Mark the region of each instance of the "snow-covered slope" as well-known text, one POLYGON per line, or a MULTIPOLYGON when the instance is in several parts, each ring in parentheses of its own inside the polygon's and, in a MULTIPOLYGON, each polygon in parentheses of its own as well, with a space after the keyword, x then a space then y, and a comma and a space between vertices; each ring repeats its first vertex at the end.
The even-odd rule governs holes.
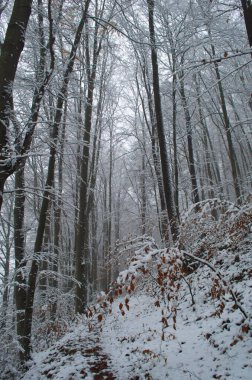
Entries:
POLYGON ((251 325, 252 307, 252 281, 251 206, 247 206, 242 210, 238 208, 226 212, 220 222, 213 219, 203 206, 201 218, 196 213, 193 225, 191 219, 183 224, 181 235, 188 244, 181 249, 158 249, 152 239, 147 239, 131 258, 128 269, 122 272, 108 294, 103 296, 99 303, 88 308, 86 316, 78 320, 72 327, 72 331, 47 351, 34 355, 34 360, 29 371, 21 378, 25 380, 53 379, 57 380, 92 379, 108 379, 131 380, 136 379, 206 380, 211 379, 234 380, 252 380, 252 329, 251 325), (184 268, 185 249, 190 249, 190 255, 195 257, 197 264, 191 272, 184 268))
MULTIPOLYGON (((216 307, 219 301, 209 298, 209 292, 211 285, 211 269, 199 267, 197 272, 189 275, 195 303, 193 306, 188 286, 185 284, 180 291, 180 296, 178 301, 176 325, 173 326, 173 316, 167 317, 168 327, 162 320, 164 314, 167 310, 167 305, 161 302, 157 304, 155 295, 139 282, 133 295, 121 296, 112 303, 110 312, 104 312, 103 319, 100 323, 96 315, 91 318, 80 321, 77 326, 73 326, 73 331, 67 335, 50 349, 45 352, 34 355, 35 362, 22 380, 57 379, 122 379, 154 379, 158 380, 167 379, 180 380, 199 379, 203 380, 212 379, 252 380, 252 343, 251 332, 248 318, 246 321, 240 310, 234 307, 232 300, 227 293, 225 308, 220 316, 216 315, 216 307), (92 331, 88 331, 87 320, 92 320, 92 331)), ((238 262, 233 255, 222 254, 222 269, 225 273, 225 278, 233 278, 232 286, 244 308, 250 314, 252 310, 251 250, 238 262)))

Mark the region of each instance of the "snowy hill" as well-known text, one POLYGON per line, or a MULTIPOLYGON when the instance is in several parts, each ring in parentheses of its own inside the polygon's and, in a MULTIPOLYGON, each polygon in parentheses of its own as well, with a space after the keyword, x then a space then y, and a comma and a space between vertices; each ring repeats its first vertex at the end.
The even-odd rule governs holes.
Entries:
MULTIPOLYGON (((219 315, 218 310, 219 299, 209 298, 209 293, 211 286, 211 269, 199 267, 196 273, 191 274, 187 281, 190 281, 195 304, 192 306, 192 298, 186 283, 180 289, 175 322, 171 312, 167 314, 167 302, 157 302, 158 297, 140 281, 137 285, 133 295, 129 296, 119 296, 111 305, 104 308, 112 309, 103 313, 101 322, 101 314, 95 314, 78 322, 72 331, 51 348, 45 352, 34 355, 34 363, 31 368, 22 379, 26 380, 53 379, 128 379, 172 379, 176 380, 197 379, 234 379, 250 380, 252 371, 252 340, 248 317, 245 321, 244 316, 239 309, 235 307, 230 296, 225 294, 226 305, 219 315)), ((252 307, 252 272, 251 268, 252 254, 250 250, 239 261, 230 255, 222 255, 222 270, 225 274, 225 278, 232 278, 232 287, 244 308, 251 313, 252 307)))
POLYGON ((251 206, 233 210, 228 209, 218 221, 213 221, 207 203, 202 209, 202 215, 198 219, 198 213, 191 212, 182 223, 181 234, 190 246, 190 250, 184 245, 187 252, 177 248, 166 249, 158 249, 152 238, 146 239, 135 250, 135 255, 131 257, 127 269, 122 272, 107 294, 103 293, 98 304, 90 305, 85 315, 72 325, 71 331, 45 352, 35 354, 29 370, 22 378, 23 380, 62 379, 144 379, 203 380, 210 379, 251 380, 252 368, 252 334, 251 325, 252 301, 251 206), (203 245, 208 247, 208 251, 200 249, 203 245), (190 225, 191 236, 187 234, 190 225), (185 269, 185 258, 188 264, 185 269))

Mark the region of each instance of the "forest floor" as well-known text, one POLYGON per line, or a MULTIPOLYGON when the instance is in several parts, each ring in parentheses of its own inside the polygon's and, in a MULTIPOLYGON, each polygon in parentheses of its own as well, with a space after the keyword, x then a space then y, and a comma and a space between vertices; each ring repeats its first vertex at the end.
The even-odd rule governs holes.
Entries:
POLYGON ((36 380, 51 379, 55 380, 104 379, 135 380, 139 379, 203 380, 213 379, 232 380, 252 380, 252 334, 250 317, 252 313, 252 262, 251 241, 246 241, 241 254, 222 251, 212 259, 212 265, 219 265, 219 270, 229 282, 248 318, 235 306, 230 294, 225 294, 223 298, 225 306, 221 313, 215 313, 220 300, 209 297, 212 273, 210 268, 201 266, 186 279, 190 282, 195 304, 192 304, 192 297, 186 284, 181 288, 175 326, 171 315, 167 315, 167 326, 161 320, 167 307, 165 303, 157 304, 155 295, 149 291, 148 287, 139 284, 127 302, 128 307, 126 309, 125 296, 121 296, 112 303, 110 313, 104 312, 101 319, 95 315, 89 320, 85 318, 72 327, 71 331, 46 351, 34 355, 29 371, 23 376, 21 380, 36 380), (123 305, 123 316, 120 304, 123 305))

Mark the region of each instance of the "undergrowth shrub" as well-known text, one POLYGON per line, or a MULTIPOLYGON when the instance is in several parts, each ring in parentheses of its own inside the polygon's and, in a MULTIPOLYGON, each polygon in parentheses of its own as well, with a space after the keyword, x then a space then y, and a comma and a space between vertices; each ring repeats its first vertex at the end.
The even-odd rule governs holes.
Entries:
POLYGON ((238 206, 230 202, 214 199, 201 202, 191 208, 182 218, 179 240, 175 247, 159 249, 152 237, 137 237, 121 244, 121 253, 130 251, 128 268, 120 273, 118 278, 110 287, 107 293, 103 293, 101 299, 95 307, 90 307, 85 311, 92 329, 92 320, 101 322, 104 314, 111 312, 111 305, 116 297, 122 297, 118 307, 123 317, 129 310, 131 293, 145 291, 155 299, 155 306, 160 308, 162 317, 163 331, 162 339, 164 339, 164 332, 167 327, 171 326, 176 329, 177 312, 181 298, 180 290, 185 283, 191 296, 191 304, 195 305, 195 299, 190 283, 192 273, 200 266, 207 266, 210 273, 208 280, 208 297, 214 301, 215 309, 212 315, 220 317, 228 303, 230 308, 239 309, 245 320, 248 316, 240 302, 240 298, 232 289, 230 282, 221 272, 221 261, 217 262, 216 258, 221 251, 225 255, 231 255, 242 249, 251 232, 252 214, 251 200, 249 196, 242 205, 238 206), (132 253, 133 247, 136 247, 134 254, 132 253))

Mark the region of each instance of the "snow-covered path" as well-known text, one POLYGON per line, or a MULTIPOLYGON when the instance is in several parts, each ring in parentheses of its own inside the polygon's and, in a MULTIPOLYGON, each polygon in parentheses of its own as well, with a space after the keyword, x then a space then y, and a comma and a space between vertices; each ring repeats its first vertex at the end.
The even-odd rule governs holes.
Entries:
POLYGON ((48 379, 63 380, 94 379, 142 380, 146 379, 159 380, 206 380, 211 379, 234 380, 252 380, 252 352, 251 337, 247 334, 240 334, 240 315, 236 310, 226 318, 231 322, 223 327, 223 319, 209 317, 209 308, 204 307, 191 308, 187 302, 183 302, 184 309, 179 310, 176 330, 170 325, 164 330, 161 322, 161 308, 155 306, 153 297, 144 294, 131 297, 129 303, 129 310, 122 316, 118 305, 124 298, 117 299, 112 306, 112 313, 106 315, 103 321, 96 324, 93 330, 89 332, 84 324, 80 324, 56 344, 45 352, 34 355, 34 364, 21 380, 39 380, 48 379), (234 335, 241 335, 243 337, 232 345, 234 335), (160 338, 164 331, 164 341, 160 338))
POLYGON ((102 308, 97 307, 90 318, 84 317, 73 325, 71 331, 46 351, 34 355, 34 361, 22 380, 42 380, 46 379, 61 380, 98 379, 139 380, 209 380, 213 379, 230 380, 252 380, 252 330, 251 326, 252 304, 252 266, 251 243, 238 261, 232 253, 222 252, 215 256, 215 261, 222 261, 220 269, 225 276, 247 314, 246 318, 235 304, 228 290, 222 295, 223 307, 220 313, 216 313, 220 304, 218 297, 211 297, 210 291, 213 284, 212 271, 208 268, 201 268, 186 278, 190 283, 191 293, 185 281, 181 286, 176 306, 177 310, 175 323, 171 311, 172 301, 167 302, 167 298, 157 297, 156 287, 150 291, 148 283, 138 282, 134 291, 129 293, 127 287, 116 297, 104 303, 102 308), (162 322, 165 317, 166 323, 162 322))
POLYGON ((73 332, 66 336, 50 349, 44 352, 34 355, 34 362, 29 370, 22 378, 22 380, 41 380, 46 379, 59 380, 96 379, 94 380, 105 379, 110 379, 112 380, 117 378, 113 374, 109 368, 111 365, 108 355, 102 351, 99 340, 98 331, 96 330, 89 332, 82 326, 80 326, 73 332))

